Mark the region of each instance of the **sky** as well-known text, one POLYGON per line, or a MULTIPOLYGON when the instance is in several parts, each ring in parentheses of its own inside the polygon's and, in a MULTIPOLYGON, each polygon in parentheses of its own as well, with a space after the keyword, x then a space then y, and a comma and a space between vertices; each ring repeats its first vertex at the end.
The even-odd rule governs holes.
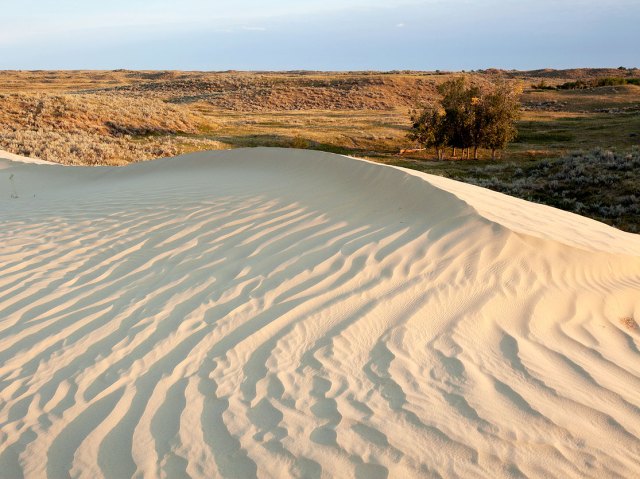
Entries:
POLYGON ((0 69, 110 69, 249 70, 468 70, 489 68, 522 69, 590 67, 640 67, 640 0, 270 0, 54 0, 2 0, 0 20, 0 69))

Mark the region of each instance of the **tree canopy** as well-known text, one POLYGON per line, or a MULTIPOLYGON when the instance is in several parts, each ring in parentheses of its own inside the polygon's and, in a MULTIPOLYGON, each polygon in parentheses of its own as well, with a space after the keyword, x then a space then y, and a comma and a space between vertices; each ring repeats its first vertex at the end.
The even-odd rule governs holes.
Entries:
POLYGON ((460 148, 469 158, 469 151, 473 149, 474 159, 478 159, 478 149, 483 148, 490 149, 494 159, 497 151, 502 149, 518 135, 515 124, 520 112, 519 90, 506 83, 499 83, 487 88, 481 88, 476 85, 468 85, 465 77, 458 77, 440 84, 437 90, 442 97, 439 101, 430 103, 412 111, 411 116, 412 127, 407 137, 426 148, 435 148, 439 159, 444 158, 444 147, 452 147, 455 155, 455 148, 460 148))

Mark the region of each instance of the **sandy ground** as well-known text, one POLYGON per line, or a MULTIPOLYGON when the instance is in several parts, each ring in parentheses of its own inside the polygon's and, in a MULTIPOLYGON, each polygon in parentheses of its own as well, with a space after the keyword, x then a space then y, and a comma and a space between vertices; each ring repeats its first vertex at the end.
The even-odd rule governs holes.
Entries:
MULTIPOLYGON (((14 154, 4 150, 0 150, 0 161, 4 160, 10 160, 14 162, 22 163, 35 164, 43 164, 52 165, 55 164, 41 159, 35 158, 26 157, 14 154)), ((6 167, 6 161, 5 162, 4 162, 6 167)))
POLYGON ((632 478, 640 475, 640 257, 640 236, 624 233, 588 219, 441 178, 324 153, 274 149, 253 149, 197 154, 116 168, 67 167, 0 160, 0 478, 200 477, 259 478, 556 477, 632 478))

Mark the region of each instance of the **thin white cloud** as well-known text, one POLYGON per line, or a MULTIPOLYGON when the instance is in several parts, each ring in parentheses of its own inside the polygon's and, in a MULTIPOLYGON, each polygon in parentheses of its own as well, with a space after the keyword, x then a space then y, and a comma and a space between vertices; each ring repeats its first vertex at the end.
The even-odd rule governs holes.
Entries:
POLYGON ((188 32, 196 30, 219 31, 266 31, 268 27, 260 24, 290 18, 301 18, 348 11, 357 12, 390 9, 396 10, 405 6, 432 3, 439 0, 397 0, 390 6, 388 0, 309 0, 302 2, 295 0, 281 0, 267 3, 262 0, 182 0, 178 9, 175 0, 156 0, 150 10, 148 0, 116 0, 103 4, 78 4, 76 0, 58 0, 55 5, 47 0, 24 0, 24 6, 4 8, 0 31, 0 47, 26 45, 54 41, 71 36, 87 39, 97 38, 104 42, 109 38, 117 37, 127 30, 138 30, 139 35, 161 29, 167 32, 188 32))
POLYGON ((398 28, 403 28, 405 27, 405 23, 399 23, 395 26, 398 28))

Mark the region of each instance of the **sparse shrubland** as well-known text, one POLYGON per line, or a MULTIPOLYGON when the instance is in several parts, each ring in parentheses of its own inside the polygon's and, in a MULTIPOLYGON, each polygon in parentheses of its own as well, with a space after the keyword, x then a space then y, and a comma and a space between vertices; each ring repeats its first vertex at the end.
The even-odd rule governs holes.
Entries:
POLYGON ((23 156, 32 157, 63 164, 76 165, 121 165, 132 161, 145 160, 176 155, 180 151, 174 139, 169 138, 140 142, 133 141, 132 137, 124 136, 113 137, 87 132, 81 133, 59 132, 52 130, 0 130, 0 148, 23 156))
POLYGON ((115 136, 127 134, 134 135, 197 133, 201 119, 188 110, 156 100, 139 98, 124 98, 111 95, 68 95, 26 94, 0 94, 0 123, 5 127, 20 129, 43 130, 53 129, 73 133, 82 132, 108 133, 115 136))
POLYGON ((450 176, 456 179, 525 199, 545 204, 593 218, 624 230, 632 232, 640 232, 640 148, 635 148, 627 153, 598 149, 588 153, 577 152, 558 159, 544 160, 528 165, 511 163, 493 164, 471 169, 464 173, 450 176))
POLYGON ((633 85, 640 86, 640 78, 629 78, 607 77, 605 78, 579 80, 572 82, 567 82, 557 86, 558 89, 572 90, 579 89, 597 88, 601 87, 612 86, 633 85))
MULTIPOLYGON (((215 72, 138 71, 0 71, 0 146, 15 152, 37 152, 49 160, 71 163, 119 163, 205 148, 290 145, 333 151, 392 162, 406 160, 396 156, 406 147, 407 113, 418 99, 427 103, 437 101, 439 86, 461 74, 446 72, 215 72), (18 131, 65 133, 69 138, 50 143, 59 149, 67 141, 70 147, 55 152, 34 133, 19 136, 18 131), (86 152, 97 138, 105 151, 85 157, 73 156, 70 145, 86 152), (95 133, 99 138, 90 137, 86 133, 95 133)), ((509 145, 503 156, 510 161, 546 157, 557 157, 573 149, 586 146, 627 147, 638 143, 640 108, 640 88, 628 86, 586 90, 526 90, 522 96, 523 114, 517 142, 509 145)), ((555 86, 571 81, 622 77, 629 79, 640 78, 640 70, 628 69, 624 71, 613 69, 543 70, 524 72, 491 69, 464 74, 469 83, 485 88, 493 83, 541 84, 555 86)), ((424 151, 408 151, 402 156, 419 161, 425 161, 424 151)), ((479 157, 487 159, 489 150, 480 150, 479 157)))
POLYGON ((436 81, 423 75, 411 77, 401 75, 389 76, 381 74, 336 74, 329 76, 325 74, 285 73, 280 74, 260 73, 240 73, 194 76, 189 74, 176 78, 149 81, 106 89, 90 91, 129 97, 157 98, 176 104, 205 103, 214 108, 232 111, 254 112, 318 110, 389 110, 402 106, 409 107, 416 96, 432 95, 435 91, 436 81))
MULTIPOLYGON (((106 95, 58 95, 13 93, 15 94, 0 94, 0 148, 25 156, 32 156, 50 161, 67 164, 123 164, 127 162, 174 155, 181 152, 186 142, 178 135, 194 135, 198 133, 204 120, 193 112, 178 106, 166 104, 158 100, 137 98, 129 99, 106 95)), ((211 142, 210 148, 215 148, 216 142, 211 142)), ((199 138, 190 143, 205 141, 199 138)))

